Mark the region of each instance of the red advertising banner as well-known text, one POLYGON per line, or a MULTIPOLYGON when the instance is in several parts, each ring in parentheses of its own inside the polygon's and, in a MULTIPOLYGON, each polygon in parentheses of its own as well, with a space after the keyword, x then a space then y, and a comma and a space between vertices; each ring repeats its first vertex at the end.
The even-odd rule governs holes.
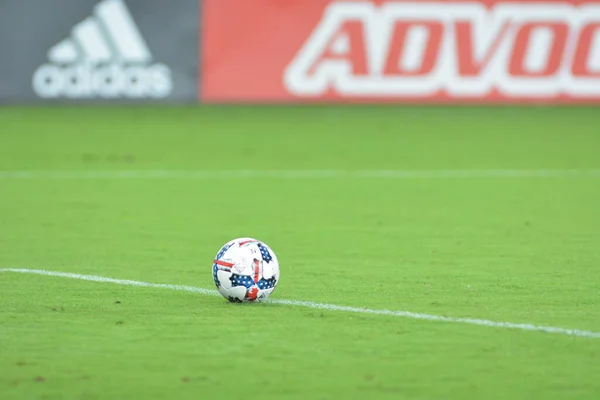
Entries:
POLYGON ((572 1, 446 1, 217 0, 204 0, 202 23, 200 97, 207 102, 423 102, 437 103, 458 102, 518 103, 531 102, 560 103, 600 103, 600 2, 572 1))

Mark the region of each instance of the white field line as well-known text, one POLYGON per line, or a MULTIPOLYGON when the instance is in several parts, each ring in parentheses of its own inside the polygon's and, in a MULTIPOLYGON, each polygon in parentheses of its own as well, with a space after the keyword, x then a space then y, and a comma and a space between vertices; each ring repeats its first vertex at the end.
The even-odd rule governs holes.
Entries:
POLYGON ((285 179, 329 179, 342 178, 365 179, 455 179, 480 178, 600 178, 600 169, 467 169, 465 170, 359 170, 355 171, 341 170, 128 170, 68 171, 64 170, 0 171, 0 179, 82 180, 99 179, 169 179, 192 180, 229 179, 262 178, 285 179))
MULTIPOLYGON (((268 303, 317 309, 365 314, 391 316, 433 321, 449 322, 485 326, 495 328, 514 329, 528 331, 534 331, 572 336, 592 338, 600 338, 600 332, 585 330, 517 323, 491 321, 482 319, 448 317, 436 315, 403 311, 382 310, 343 306, 305 301, 269 299, 268 303)), ((117 279, 105 277, 72 273, 58 272, 45 270, 29 269, 1 268, 0 272, 24 273, 83 280, 97 282, 112 283, 122 285, 166 289, 196 293, 209 296, 221 296, 216 290, 212 290, 190 286, 182 285, 148 283, 139 281, 117 279)))

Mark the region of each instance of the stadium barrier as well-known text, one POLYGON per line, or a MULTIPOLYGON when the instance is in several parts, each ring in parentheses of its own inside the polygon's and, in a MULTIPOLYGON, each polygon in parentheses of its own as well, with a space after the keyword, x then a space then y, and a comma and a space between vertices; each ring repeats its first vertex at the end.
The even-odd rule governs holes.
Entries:
POLYGON ((198 28, 199 0, 180 0, 174 1, 148 0, 20 0, 1 3, 0 17, 0 101, 4 103, 59 102, 137 102, 144 101, 181 102, 198 101, 198 28))
POLYGON ((202 71, 202 100, 209 102, 347 102, 358 101, 377 102, 462 103, 508 103, 539 102, 564 103, 598 103, 600 99, 600 3, 581 1, 400 1, 304 0, 203 0, 202 71))
POLYGON ((588 1, 511 1, 273 0, 89 0, 23 0, 3 3, 0 15, 0 103, 63 102, 192 102, 280 103, 285 102, 534 103, 600 103, 600 4, 588 1))

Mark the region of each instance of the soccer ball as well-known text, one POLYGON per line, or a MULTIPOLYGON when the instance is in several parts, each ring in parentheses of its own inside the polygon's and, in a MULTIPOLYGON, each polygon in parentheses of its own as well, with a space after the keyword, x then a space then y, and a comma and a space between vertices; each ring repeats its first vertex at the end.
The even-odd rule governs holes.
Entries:
POLYGON ((218 251, 213 264, 213 278, 219 293, 231 302, 247 302, 262 301, 268 298, 274 290, 279 281, 279 265, 276 255, 264 242, 251 238, 238 238, 228 242, 218 251))

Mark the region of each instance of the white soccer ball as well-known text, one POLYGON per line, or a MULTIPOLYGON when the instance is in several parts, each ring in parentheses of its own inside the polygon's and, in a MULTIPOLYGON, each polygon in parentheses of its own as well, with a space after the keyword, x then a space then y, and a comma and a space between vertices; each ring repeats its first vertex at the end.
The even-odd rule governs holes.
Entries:
POLYGON ((218 252, 213 263, 213 278, 218 291, 231 302, 247 302, 262 301, 268 298, 274 290, 278 283, 280 274, 278 260, 274 252, 264 243, 254 238, 238 238, 228 242, 218 252))

